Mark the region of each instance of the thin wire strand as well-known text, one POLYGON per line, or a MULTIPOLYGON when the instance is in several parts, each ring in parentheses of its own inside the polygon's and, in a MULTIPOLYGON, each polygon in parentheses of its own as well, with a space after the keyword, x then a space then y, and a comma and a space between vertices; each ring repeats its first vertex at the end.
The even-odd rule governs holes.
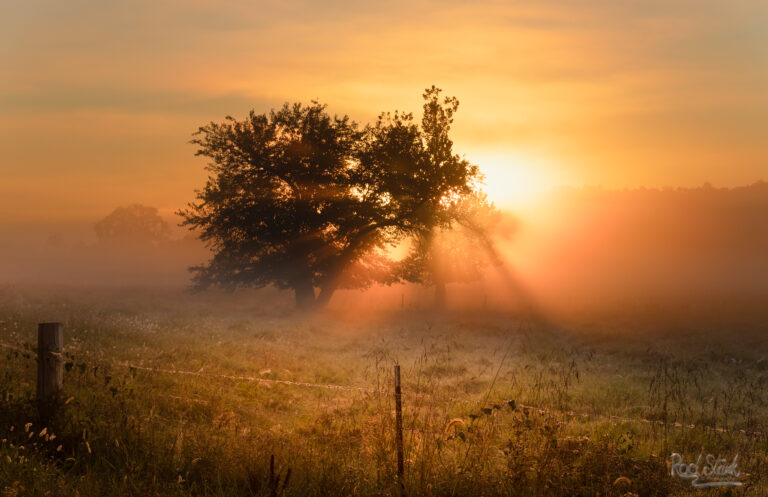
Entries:
MULTIPOLYGON (((235 380, 274 384, 281 384, 302 387, 371 393, 390 393, 391 390, 349 386, 334 384, 324 384, 252 377, 188 371, 146 367, 125 363, 117 363, 116 366, 158 373, 221 378, 235 380)), ((577 412, 560 410, 522 404, 517 404, 518 408, 544 413, 555 413, 572 417, 608 419, 622 422, 652 424, 690 429, 698 428, 723 433, 736 433, 751 436, 762 436, 765 432, 757 431, 749 431, 742 429, 737 430, 722 428, 706 425, 684 424, 677 422, 667 422, 660 420, 652 420, 644 418, 632 418, 619 416, 577 412)), ((448 398, 448 402, 488 404, 487 397, 481 401, 456 398, 448 398)), ((0 343, 0 347, 23 353, 32 353, 34 351, 7 344, 0 343)), ((436 395, 425 393, 413 393, 412 396, 419 397, 437 397, 436 395)), ((193 400, 180 397, 173 397, 182 400, 193 400)))

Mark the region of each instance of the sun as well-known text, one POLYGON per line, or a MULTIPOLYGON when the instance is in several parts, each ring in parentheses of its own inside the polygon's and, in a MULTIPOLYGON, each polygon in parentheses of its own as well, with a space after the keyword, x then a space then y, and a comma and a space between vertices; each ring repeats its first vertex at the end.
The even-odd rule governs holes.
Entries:
POLYGON ((489 199, 501 208, 518 208, 528 206, 537 199, 541 194, 552 186, 548 181, 546 168, 542 161, 518 155, 499 153, 484 153, 480 152, 467 157, 478 166, 485 177, 485 183, 482 187, 489 199))

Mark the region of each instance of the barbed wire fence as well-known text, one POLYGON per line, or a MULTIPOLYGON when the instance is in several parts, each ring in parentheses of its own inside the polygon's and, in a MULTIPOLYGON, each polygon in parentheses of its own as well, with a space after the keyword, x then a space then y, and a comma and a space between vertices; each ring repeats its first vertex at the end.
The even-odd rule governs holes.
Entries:
MULTIPOLYGON (((512 343, 511 339, 487 391, 480 399, 474 399, 442 395, 426 391, 409 391, 405 381, 405 387, 401 392, 399 364, 395 364, 395 388, 380 388, 332 383, 320 383, 245 375, 237 375, 172 368, 153 367, 124 361, 100 362, 94 368, 118 368, 134 373, 139 371, 152 375, 199 378, 284 386, 294 388, 356 393, 377 396, 380 405, 373 407, 390 416, 390 423, 383 421, 381 427, 383 434, 394 427, 394 435, 397 466, 394 470, 401 497, 406 494, 406 474, 405 455, 412 452, 423 439, 436 440, 439 448, 440 441, 461 439, 470 444, 478 437, 469 438, 469 433, 479 425, 470 424, 476 420, 503 410, 525 412, 525 422, 529 422, 528 413, 535 413, 544 415, 608 421, 612 423, 630 423, 664 427, 664 438, 666 446, 667 428, 692 429, 745 436, 750 443, 762 443, 765 432, 757 430, 752 431, 699 424, 689 424, 672 421, 596 413, 581 412, 520 403, 510 399, 491 401, 491 395, 512 343), (421 403, 425 399, 432 402, 427 408, 442 404, 465 404, 473 406, 474 413, 463 413, 470 418, 469 425, 460 418, 445 419, 437 426, 424 422, 423 426, 417 426, 417 415, 408 418, 410 422, 403 423, 400 400, 405 400, 403 410, 411 408, 415 412, 426 406, 421 403), (391 422, 392 413, 390 400, 394 400, 396 407, 395 421, 391 422), (458 425, 466 427, 466 431, 450 429, 458 425), (408 435, 407 444, 403 443, 403 431, 408 435), (380 404, 382 397, 387 403, 386 407, 380 404)), ((37 363, 38 382, 38 406, 46 405, 41 400, 41 374, 53 378, 59 374, 59 389, 63 378, 62 367, 68 352, 63 346, 56 350, 48 349, 40 331, 38 348, 25 344, 0 343, 0 349, 7 349, 8 358, 17 357, 37 363), (58 372, 45 371, 53 366, 59 368, 58 372)), ((176 420, 153 413, 156 405, 154 399, 149 417, 150 423, 157 419, 165 429, 183 431, 185 426, 181 417, 176 420)), ((167 394, 163 396, 185 403, 209 404, 206 400, 167 394)), ((257 441, 270 429, 252 428, 249 441, 257 441)), ((488 427, 492 432, 499 423, 490 420, 507 418, 496 417, 489 419, 488 427)), ((460 467, 463 467, 469 455, 471 445, 467 445, 460 467)), ((273 475, 274 453, 270 460, 270 475, 273 475)), ((419 378, 415 378, 414 390, 419 386, 419 378)), ((410 465, 408 472, 415 471, 416 465, 410 465)), ((86 449, 90 455, 91 449, 86 439, 86 449)), ((48 415, 41 412, 41 420, 45 420, 48 415)), ((301 402, 312 402, 305 396, 301 402)), ((330 413, 336 413, 335 408, 331 408, 330 413)), ((63 345, 63 337, 58 343, 63 345)))
MULTIPOLYGON (((763 436, 765 432, 757 430, 732 429, 708 425, 684 423, 639 417, 632 417, 558 409, 520 403, 510 399, 490 401, 487 394, 483 399, 470 399, 455 397, 443 397, 423 392, 409 392, 402 395, 406 398, 423 398, 436 399, 455 404, 479 404, 479 413, 487 415, 505 406, 541 414, 555 414, 568 417, 587 419, 602 419, 618 422, 665 426, 686 429, 695 429, 710 430, 718 433, 739 434, 749 436, 763 436)), ((239 381, 292 386, 296 387, 379 394, 394 394, 394 389, 376 388, 325 383, 317 383, 241 375, 233 375, 196 371, 150 367, 124 362, 109 363, 110 366, 137 371, 143 371, 157 374, 215 378, 239 381)), ((23 358, 37 361, 36 350, 28 344, 14 345, 0 342, 0 347, 19 354, 23 358)), ((169 398, 205 404, 205 400, 169 395, 169 398)), ((411 427, 406 430, 425 431, 411 427)), ((435 430, 430 432, 442 433, 435 430)))

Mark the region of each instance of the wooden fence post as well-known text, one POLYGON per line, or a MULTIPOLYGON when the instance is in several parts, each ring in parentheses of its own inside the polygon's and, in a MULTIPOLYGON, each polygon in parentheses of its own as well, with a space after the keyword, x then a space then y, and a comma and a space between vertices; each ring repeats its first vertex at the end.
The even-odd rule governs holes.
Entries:
POLYGON ((49 404, 58 394, 62 388, 63 380, 63 360, 62 356, 63 342, 63 323, 39 323, 38 328, 38 364, 37 387, 37 399, 43 404, 49 404))
POLYGON ((395 396, 396 418, 396 437, 397 459, 397 465, 398 481, 400 489, 400 496, 405 495, 404 482, 404 465, 403 442, 402 410, 401 399, 402 395, 400 373, 400 365, 396 364, 394 369, 395 377, 395 396))

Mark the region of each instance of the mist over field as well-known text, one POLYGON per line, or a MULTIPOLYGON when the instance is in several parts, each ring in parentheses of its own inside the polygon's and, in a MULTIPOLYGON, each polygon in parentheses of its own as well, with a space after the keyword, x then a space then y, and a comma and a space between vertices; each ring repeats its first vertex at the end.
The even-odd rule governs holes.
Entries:
MULTIPOLYGON (((764 222, 768 217, 768 184, 761 182, 738 188, 718 188, 708 185, 697 188, 639 189, 566 188, 550 191, 519 213, 504 209, 500 232, 492 237, 503 258, 504 265, 484 267, 476 280, 448 284, 448 309, 509 311, 533 307, 553 315, 607 314, 647 314, 651 311, 705 321, 717 313, 744 322, 761 315, 768 292, 768 235, 764 222)), ((140 239, 130 233, 113 241, 100 240, 93 227, 98 220, 61 224, 29 223, 6 227, 0 244, 0 283, 25 287, 157 287, 182 291, 189 287, 189 267, 205 262, 211 254, 193 234, 177 226, 180 218, 166 214, 164 218, 169 230, 161 240, 140 239)), ((430 309, 434 298, 432 288, 412 284, 374 285, 366 290, 342 290, 333 297, 329 308, 365 310, 430 309)), ((263 295, 290 303, 291 293, 265 289, 263 295)), ((454 259, 445 264, 460 266, 463 261, 454 259)))
POLYGON ((666 0, 364 1, 257 0, 245 2, 158 0, 125 2, 4 0, 0 15, 0 497, 472 497, 766 497, 768 485, 768 0, 666 0))
MULTIPOLYGON (((766 317, 768 236, 761 223, 768 214, 768 183, 745 187, 648 190, 563 189, 546 195, 526 212, 503 213, 493 244, 504 264, 484 266, 478 279, 447 284, 447 307, 435 308, 435 288, 416 284, 375 285, 365 290, 339 290, 325 309, 307 314, 296 309, 292 292, 270 288, 190 293, 188 266, 205 262, 208 253, 199 240, 173 227, 173 217, 160 222, 155 209, 136 205, 119 208, 94 223, 28 226, 3 242, 0 302, 0 484, 7 496, 36 495, 141 496, 147 495, 256 497, 330 495, 421 495, 606 496, 618 497, 699 495, 688 479, 670 476, 671 464, 716 452, 743 471, 724 484, 744 484, 744 495, 763 496, 768 484, 765 430, 768 405, 766 317), (52 419, 35 394, 37 324, 47 321, 63 322, 61 405, 52 419), (124 223, 127 213, 148 215, 140 226, 124 223), (393 388, 393 365, 403 382, 400 397, 393 388), (395 415, 401 397, 402 419, 395 415)), ((465 267, 468 261, 448 257, 452 267, 465 267)))

